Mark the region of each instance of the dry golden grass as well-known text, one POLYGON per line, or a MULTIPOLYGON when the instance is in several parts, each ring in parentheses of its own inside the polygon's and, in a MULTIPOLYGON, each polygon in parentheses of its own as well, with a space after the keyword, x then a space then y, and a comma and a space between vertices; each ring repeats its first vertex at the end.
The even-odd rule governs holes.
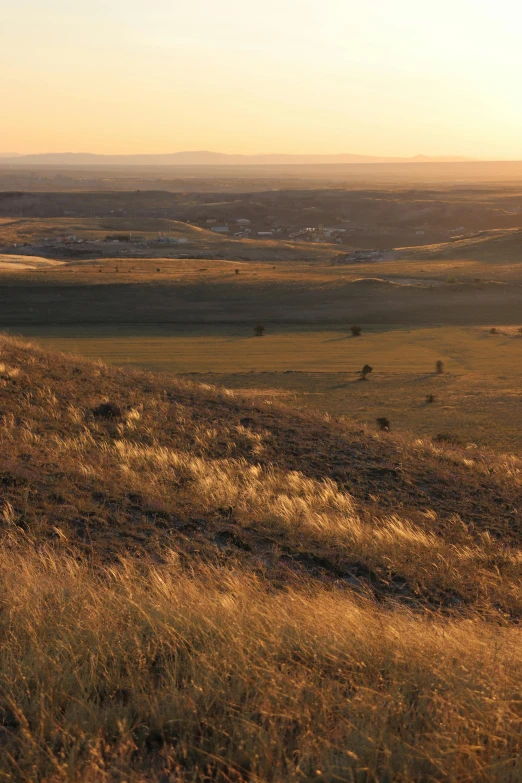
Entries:
POLYGON ((274 592, 260 579, 240 571, 196 567, 190 575, 181 569, 176 554, 162 565, 142 566, 126 559, 115 566, 97 569, 69 556, 15 547, 2 553, 0 572, 3 652, 0 664, 3 751, 0 760, 2 778, 20 781, 144 781, 279 781, 283 780, 362 781, 520 781, 522 774, 520 758, 521 724, 520 668, 522 664, 520 628, 491 626, 471 617, 451 621, 386 610, 338 591, 296 589, 274 592))
POLYGON ((518 508, 522 473, 521 460, 363 430, 344 422, 241 398, 226 390, 146 373, 126 372, 44 351, 4 337, 0 346, 0 639, 0 779, 31 782, 194 781, 456 781, 521 781, 521 694, 522 557, 518 508), (105 401, 112 404, 112 419, 95 412, 105 401))

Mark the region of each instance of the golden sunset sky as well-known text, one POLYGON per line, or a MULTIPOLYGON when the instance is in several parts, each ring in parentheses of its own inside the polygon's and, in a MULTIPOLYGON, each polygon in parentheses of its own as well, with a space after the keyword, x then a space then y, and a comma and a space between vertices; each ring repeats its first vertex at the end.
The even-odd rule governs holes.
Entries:
POLYGON ((249 0, 4 0, 0 16, 0 152, 30 152, 85 151, 103 153, 169 152, 199 149, 244 153, 353 153, 373 155, 460 155, 499 159, 522 158, 522 2, 503 0, 249 0))

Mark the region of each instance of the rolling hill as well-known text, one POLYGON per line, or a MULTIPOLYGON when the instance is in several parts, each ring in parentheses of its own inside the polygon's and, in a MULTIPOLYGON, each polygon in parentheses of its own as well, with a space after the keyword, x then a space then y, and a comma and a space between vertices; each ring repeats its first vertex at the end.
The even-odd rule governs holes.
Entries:
POLYGON ((63 257, 66 253, 93 257, 111 255, 138 256, 152 258, 167 255, 193 255, 204 258, 220 258, 229 260, 288 261, 322 260, 328 262, 337 245, 325 243, 317 244, 274 239, 238 239, 179 221, 158 218, 122 219, 77 218, 73 220, 66 218, 0 218, 0 248, 13 250, 13 245, 29 245, 23 248, 15 247, 14 252, 36 255, 36 250, 51 257, 63 257), (149 242, 158 238, 161 233, 176 239, 183 238, 187 244, 149 246, 140 248, 123 241, 116 245, 111 244, 107 246, 89 244, 113 235, 132 238, 136 242, 149 242), (68 247, 60 244, 53 246, 44 243, 47 238, 52 239, 65 234, 74 235, 87 244, 68 247))
POLYGON ((509 262, 514 263, 522 261, 522 228, 477 231, 470 236, 458 237, 449 242, 421 247, 407 248, 402 248, 397 251, 402 258, 412 257, 418 259, 436 260, 441 259, 472 259, 476 261, 483 261, 501 263, 509 262))
POLYGON ((521 460, 369 429, 169 376, 123 370, 47 352, 4 336, 0 343, 1 631, 4 642, 0 666, 0 770, 6 779, 167 781, 396 780, 520 780, 520 619, 522 615, 521 460))

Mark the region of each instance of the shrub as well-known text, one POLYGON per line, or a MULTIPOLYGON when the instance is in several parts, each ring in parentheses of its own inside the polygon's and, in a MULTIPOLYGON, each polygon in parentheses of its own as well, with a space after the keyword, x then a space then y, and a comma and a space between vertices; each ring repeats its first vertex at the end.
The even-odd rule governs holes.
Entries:
POLYGON ((356 325, 352 325, 350 330, 353 337, 357 337, 361 335, 362 331, 361 327, 356 325))
POLYGON ((264 326, 262 325, 258 325, 254 328, 255 336, 260 337, 264 335, 266 330, 264 326))
POLYGON ((427 395, 426 396, 426 403, 431 404, 435 402, 435 397, 433 394, 429 394, 427 395))
POLYGON ((493 327, 489 330, 490 332, 490 334, 498 334, 497 328, 493 327))
POLYGON ((235 274, 238 275, 240 274, 240 270, 236 268, 235 270, 235 274))
POLYGON ((362 380, 366 380, 368 375, 373 371, 373 369, 370 365, 366 364, 365 364, 360 372, 360 375, 362 380))
POLYGON ((381 431, 389 431, 390 429, 390 422, 388 418, 386 417, 380 417, 376 419, 377 423, 378 426, 381 431))
POLYGON ((106 403, 101 403, 92 410, 93 414, 96 418, 113 419, 120 419, 122 416, 122 410, 117 404, 109 402, 104 402, 106 403))
POLYGON ((436 365, 436 370, 437 374, 443 374, 444 372, 444 365, 442 361, 441 360, 437 360, 436 365))

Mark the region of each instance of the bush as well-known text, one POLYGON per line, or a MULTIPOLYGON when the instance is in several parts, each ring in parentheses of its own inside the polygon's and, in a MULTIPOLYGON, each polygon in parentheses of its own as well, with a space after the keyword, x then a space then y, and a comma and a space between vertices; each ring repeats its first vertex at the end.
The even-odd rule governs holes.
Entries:
POLYGON ((493 327, 489 330, 490 332, 490 334, 498 334, 497 328, 493 327))
POLYGON ((350 330, 353 337, 357 337, 361 335, 362 331, 361 327, 356 325, 352 325, 350 330))
POLYGON ((105 402, 100 404, 92 410, 93 414, 96 418, 112 419, 110 420, 119 419, 122 417, 122 410, 117 404, 109 402, 105 402))
POLYGON ((390 422, 388 418, 386 417, 380 417, 376 419, 376 421, 380 431, 389 431, 390 429, 390 422))
POLYGON ((431 404, 435 402, 435 396, 432 394, 428 394, 426 397, 426 403, 431 404))
POLYGON ((254 328, 255 336, 260 337, 264 335, 266 330, 264 326, 262 325, 258 325, 254 328))
POLYGON ((444 365, 442 361, 440 360, 439 359, 436 363, 436 370, 437 374, 443 374, 444 372, 444 365))
POLYGON ((370 365, 366 364, 365 364, 360 372, 361 380, 366 380, 368 375, 373 371, 373 369, 370 365))

